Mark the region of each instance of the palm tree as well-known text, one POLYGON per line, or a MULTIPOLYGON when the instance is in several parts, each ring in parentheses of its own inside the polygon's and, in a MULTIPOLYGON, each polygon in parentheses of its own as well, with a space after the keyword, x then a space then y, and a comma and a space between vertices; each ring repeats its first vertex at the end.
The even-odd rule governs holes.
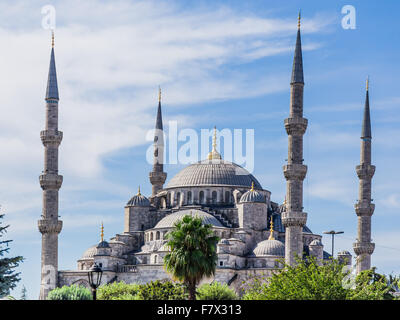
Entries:
POLYGON ((167 271, 172 274, 173 278, 178 280, 184 282, 187 287, 189 294, 189 300, 195 300, 196 292, 196 287, 199 282, 204 276, 208 277, 214 275, 216 267, 217 261, 216 245, 219 240, 219 238, 213 234, 210 223, 203 225, 201 218, 187 215, 174 224, 174 229, 169 232, 166 236, 168 240, 167 244, 171 251, 164 257, 164 265, 167 271))

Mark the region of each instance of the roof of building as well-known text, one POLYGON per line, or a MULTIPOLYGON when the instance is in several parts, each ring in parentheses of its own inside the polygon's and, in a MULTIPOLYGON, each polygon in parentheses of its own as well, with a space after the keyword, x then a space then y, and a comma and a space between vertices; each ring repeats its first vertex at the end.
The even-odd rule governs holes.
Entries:
POLYGON ((81 258, 82 259, 90 259, 94 257, 94 256, 97 252, 97 245, 98 244, 94 245, 88 248, 83 254, 81 258))
POLYGON ((108 242, 103 240, 104 241, 99 242, 99 243, 96 248, 110 248, 109 244, 108 242))
POLYGON ((170 228, 174 227, 175 222, 182 219, 185 215, 190 215, 198 217, 202 219, 204 225, 205 224, 210 224, 215 227, 223 227, 223 226, 219 220, 213 216, 212 215, 200 210, 194 209, 190 209, 192 210, 186 210, 178 211, 174 213, 168 215, 159 221, 154 228, 170 228))
POLYGON ((140 191, 135 195, 127 202, 127 206, 135 206, 146 207, 150 206, 150 202, 148 198, 141 194, 140 195, 140 191))
POLYGON ((189 165, 176 174, 167 184, 166 188, 170 188, 194 186, 219 185, 225 185, 241 187, 251 187, 253 181, 255 189, 262 189, 261 185, 254 176, 245 169, 238 165, 231 162, 220 159, 213 159, 211 160, 205 160, 189 165))
POLYGON ((240 203, 253 202, 265 203, 265 196, 256 190, 252 189, 243 194, 240 199, 240 203))
POLYGON ((323 245, 320 239, 315 239, 308 245, 313 246, 323 246, 323 245))
POLYGON ((252 255, 257 257, 262 256, 284 256, 285 254, 285 246, 281 241, 277 240, 265 240, 257 244, 252 253, 252 255))

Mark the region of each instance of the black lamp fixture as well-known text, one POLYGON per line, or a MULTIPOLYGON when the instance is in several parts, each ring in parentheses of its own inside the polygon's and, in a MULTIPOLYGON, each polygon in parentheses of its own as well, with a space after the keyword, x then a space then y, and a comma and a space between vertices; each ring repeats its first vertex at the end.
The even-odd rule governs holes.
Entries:
POLYGON ((334 256, 334 236, 338 234, 342 234, 345 232, 341 231, 336 231, 333 230, 329 231, 322 232, 325 234, 331 234, 332 236, 332 259, 334 256))
POLYGON ((94 264, 92 268, 89 270, 88 274, 88 278, 89 284, 92 290, 93 300, 96 300, 96 290, 100 285, 103 271, 102 270, 97 264, 94 264))

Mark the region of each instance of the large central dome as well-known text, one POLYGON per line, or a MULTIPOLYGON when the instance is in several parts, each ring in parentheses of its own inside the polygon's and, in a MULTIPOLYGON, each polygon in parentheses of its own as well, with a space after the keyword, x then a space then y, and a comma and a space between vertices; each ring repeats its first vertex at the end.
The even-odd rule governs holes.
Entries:
POLYGON ((245 169, 238 165, 231 162, 218 159, 212 159, 198 162, 190 165, 184 168, 169 181, 166 188, 189 187, 198 186, 221 185, 243 187, 251 187, 253 181, 255 189, 262 189, 261 185, 254 176, 245 169))

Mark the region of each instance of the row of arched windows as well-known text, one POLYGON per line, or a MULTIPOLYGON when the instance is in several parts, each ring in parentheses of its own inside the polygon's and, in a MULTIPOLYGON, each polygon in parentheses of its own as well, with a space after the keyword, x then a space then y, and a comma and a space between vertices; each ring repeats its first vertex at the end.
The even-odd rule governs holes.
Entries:
MULTIPOLYGON (((174 199, 172 199, 172 193, 167 193, 167 204, 171 206, 178 204, 180 205, 181 203, 186 204, 207 204, 206 194, 205 191, 201 190, 198 196, 198 203, 194 201, 194 199, 192 191, 183 192, 179 192, 179 191, 175 193, 174 199), (184 198, 186 194, 186 199, 184 198)), ((231 191, 225 191, 225 193, 219 197, 219 192, 215 190, 211 192, 211 199, 210 203, 213 204, 224 203, 228 204, 232 203, 232 195, 231 191)))

